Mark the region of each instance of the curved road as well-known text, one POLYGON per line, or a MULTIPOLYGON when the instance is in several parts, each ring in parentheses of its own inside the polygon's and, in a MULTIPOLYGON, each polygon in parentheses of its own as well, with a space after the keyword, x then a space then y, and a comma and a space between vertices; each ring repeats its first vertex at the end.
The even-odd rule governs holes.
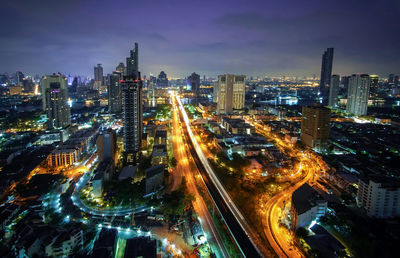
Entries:
POLYGON ((116 209, 110 210, 105 210, 95 209, 90 207, 83 203, 81 199, 80 200, 79 192, 89 179, 92 173, 90 172, 86 172, 76 184, 76 186, 73 193, 72 192, 71 198, 75 206, 76 206, 85 212, 93 215, 108 216, 119 216, 130 215, 134 212, 141 212, 145 210, 146 210, 146 206, 141 206, 137 208, 134 211, 132 208, 128 208, 115 210, 116 209))

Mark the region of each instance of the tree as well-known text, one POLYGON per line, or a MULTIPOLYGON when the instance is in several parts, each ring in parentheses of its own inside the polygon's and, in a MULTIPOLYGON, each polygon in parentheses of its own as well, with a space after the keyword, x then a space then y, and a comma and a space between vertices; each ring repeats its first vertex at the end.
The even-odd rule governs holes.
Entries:
POLYGON ((170 158, 169 163, 170 167, 175 168, 177 165, 177 161, 175 157, 171 157, 173 158, 170 158))

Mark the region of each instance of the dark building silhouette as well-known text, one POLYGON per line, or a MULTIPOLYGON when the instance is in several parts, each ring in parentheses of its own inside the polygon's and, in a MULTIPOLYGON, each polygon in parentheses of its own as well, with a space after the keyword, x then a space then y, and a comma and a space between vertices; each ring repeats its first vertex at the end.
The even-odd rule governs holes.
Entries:
POLYGON ((139 63, 138 54, 138 44, 139 43, 135 42, 134 49, 130 50, 130 57, 127 57, 126 60, 126 76, 133 76, 136 78, 138 78, 138 71, 139 73, 138 66, 138 61, 139 63))
POLYGON ((161 71, 157 79, 157 87, 168 87, 168 81, 167 74, 163 71, 161 71))
POLYGON ((328 48, 324 53, 322 57, 321 73, 319 89, 322 99, 322 104, 324 105, 328 104, 329 88, 331 77, 333 60, 334 50, 333 48, 328 48))
POLYGON ((197 74, 193 72, 188 78, 187 80, 187 84, 188 90, 189 90, 193 92, 195 97, 198 97, 199 93, 200 85, 200 75, 197 74))

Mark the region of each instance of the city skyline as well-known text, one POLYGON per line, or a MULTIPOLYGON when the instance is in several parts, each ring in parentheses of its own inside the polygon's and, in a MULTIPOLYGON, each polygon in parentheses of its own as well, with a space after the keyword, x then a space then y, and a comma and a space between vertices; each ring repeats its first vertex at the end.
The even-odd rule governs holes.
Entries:
POLYGON ((391 73, 398 73, 400 50, 395 46, 399 39, 399 25, 395 18, 399 11, 399 3, 390 0, 384 4, 368 1, 348 3, 336 1, 334 6, 329 3, 315 3, 306 6, 297 2, 268 4, 261 1, 253 1, 250 5, 243 1, 235 1, 229 5, 222 2, 189 3, 176 1, 170 3, 158 2, 154 3, 139 2, 134 5, 124 1, 118 3, 118 12, 108 12, 111 8, 115 8, 115 3, 96 5, 92 2, 51 2, 31 3, 24 1, 19 3, 4 3, 5 11, 1 18, 2 24, 6 24, 1 35, 1 45, 0 57, 3 61, 0 67, 0 72, 14 72, 18 70, 28 74, 49 74, 60 71, 64 74, 92 75, 93 66, 99 63, 103 64, 105 73, 111 73, 119 63, 124 61, 126 55, 124 50, 132 47, 133 42, 139 42, 142 47, 140 59, 145 60, 142 65, 143 74, 156 73, 163 70, 172 77, 183 77, 195 72, 201 75, 214 76, 225 73, 241 73, 251 76, 255 75, 318 76, 320 69, 320 56, 323 50, 330 46, 335 48, 335 63, 332 73, 337 74, 347 74, 360 73, 377 74, 384 78, 391 73), (133 18, 127 18, 132 11, 136 10, 133 18), (59 12, 49 12, 53 9, 60 10, 59 12))

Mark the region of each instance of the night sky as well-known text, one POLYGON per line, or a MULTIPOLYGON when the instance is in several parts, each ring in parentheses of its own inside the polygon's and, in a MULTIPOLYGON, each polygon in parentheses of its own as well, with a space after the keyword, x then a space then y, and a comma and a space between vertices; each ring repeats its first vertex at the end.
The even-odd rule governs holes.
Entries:
POLYGON ((192 72, 213 76, 225 72, 253 75, 270 75, 319 76, 322 52, 328 47, 335 47, 333 72, 342 74, 359 73, 376 73, 386 78, 389 73, 400 73, 400 0, 376 1, 364 0, 360 1, 344 0, 329 1, 315 0, 267 1, 167 0, 160 1, 144 0, 117 1, 89 0, 15 0, 2 1, 0 11, 0 73, 20 70, 27 74, 60 72, 73 75, 93 75, 93 66, 98 63, 103 64, 105 73, 111 72, 127 56, 135 41, 139 42, 140 70, 145 74, 158 74, 162 69, 170 76, 186 76, 192 72))

